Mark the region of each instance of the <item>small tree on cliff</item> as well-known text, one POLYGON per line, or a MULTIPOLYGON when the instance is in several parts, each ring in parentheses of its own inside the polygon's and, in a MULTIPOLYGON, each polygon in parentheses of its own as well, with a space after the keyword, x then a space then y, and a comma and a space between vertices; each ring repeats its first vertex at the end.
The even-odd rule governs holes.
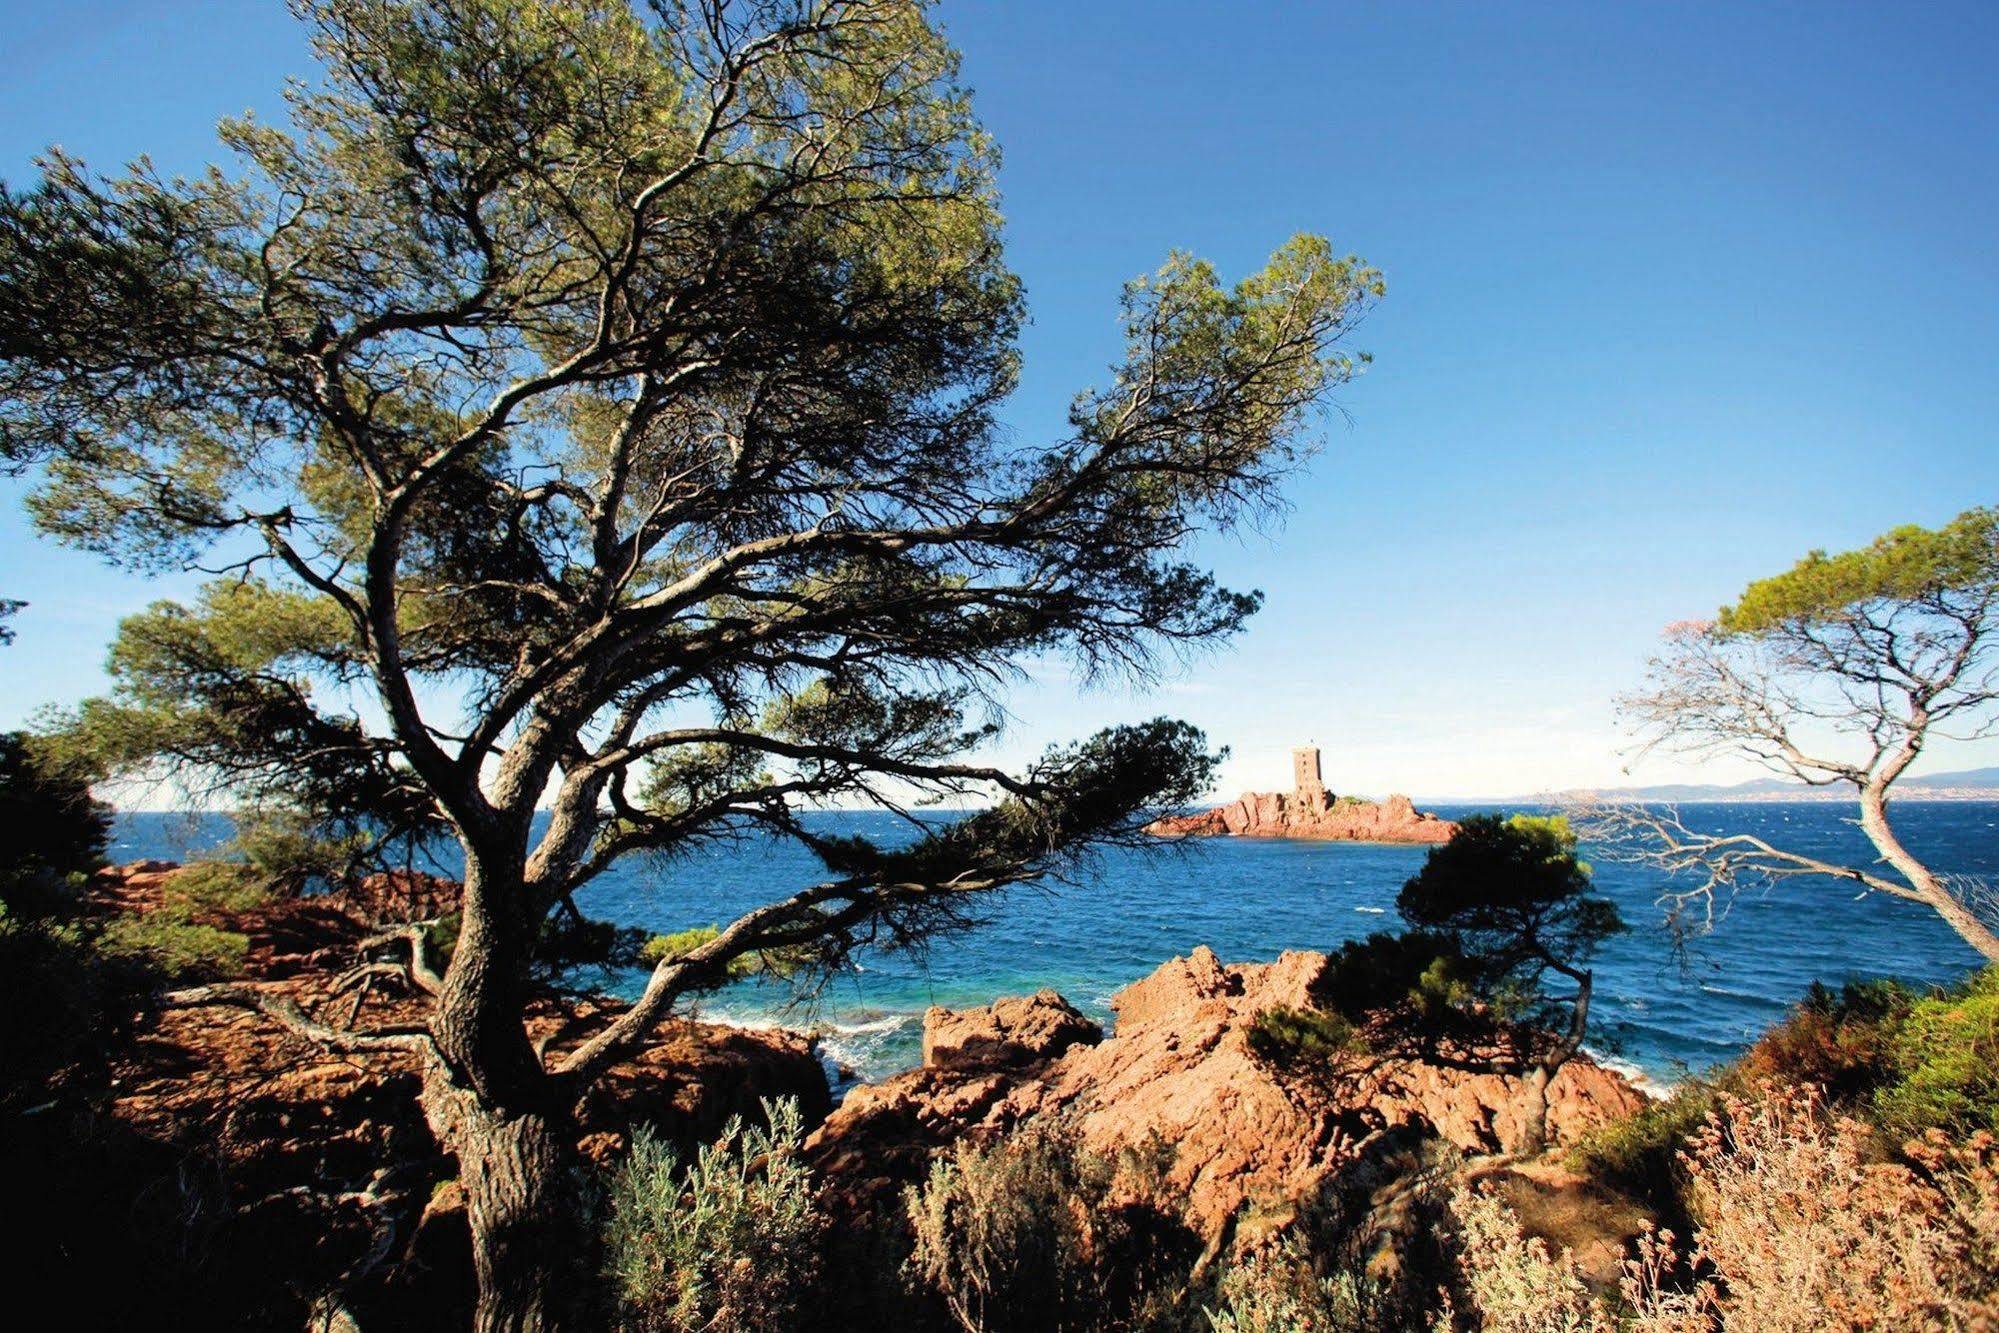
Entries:
POLYGON ((1891 825, 1888 808, 1894 787, 1934 739, 1987 737, 1999 729, 1999 509, 1972 509, 1940 528, 1900 527, 1860 549, 1831 556, 1815 551, 1784 574, 1757 581, 1714 620, 1674 626, 1651 668, 1648 687, 1622 701, 1649 748, 1741 756, 1812 787, 1849 787, 1858 799, 1861 828, 1881 858, 1878 865, 1849 865, 1783 848, 1751 835, 1695 831, 1668 808, 1599 803, 1578 813, 1593 837, 1672 873, 1696 876, 1693 887, 1667 895, 1676 924, 1697 908, 1701 925, 1711 923, 1718 898, 1743 885, 1802 877, 1841 880, 1929 907, 1987 960, 1999 960, 1999 936, 1978 884, 1938 874, 1905 847, 1891 825))
MULTIPOLYGON (((964 758, 990 731, 994 692, 1029 656, 1066 653, 1088 670, 1144 672, 1158 651, 1227 636, 1257 605, 1176 556, 1192 533, 1268 506, 1314 409, 1356 366, 1334 344, 1381 289, 1376 273, 1303 236, 1233 289, 1185 256, 1125 292, 1125 350, 1104 387, 1074 400, 1067 436, 1041 448, 1011 444, 993 417, 1014 382, 1019 285, 1001 263, 990 146, 955 80, 956 60, 914 0, 590 4, 509 0, 295 0, 326 67, 325 87, 291 91, 291 130, 242 120, 222 126, 241 170, 165 181, 144 164, 109 180, 52 151, 34 189, 0 194, 0 452, 45 470, 31 505, 43 529, 135 569, 216 560, 230 569, 193 607, 161 605, 127 623, 113 656, 119 691, 75 719, 109 751, 210 771, 242 796, 323 809, 388 795, 449 828, 465 860, 462 928, 425 1031, 361 1034, 269 1010, 329 1044, 406 1046, 423 1060, 425 1112, 458 1159, 468 1198, 484 1330, 559 1324, 578 1245, 571 1107, 588 1081, 694 988, 752 953, 835 961, 860 942, 905 943, 969 920, 979 893, 1024 879, 1202 793, 1213 765, 1198 732, 1167 720, 1105 732, 1014 774, 964 758), (619 860, 753 827, 804 843, 826 862, 827 877, 661 959, 633 1008, 579 1045, 545 1058, 522 1027, 543 920, 619 860), (819 838, 796 812, 827 799, 883 803, 976 791, 999 804, 897 848, 819 838)), ((259 1002, 254 992, 209 990, 181 1000, 259 1002)))
POLYGON ((1587 1034, 1593 985, 1589 961, 1604 939, 1625 929, 1615 905, 1594 894, 1589 867, 1576 856, 1576 835, 1560 817, 1474 815, 1462 820, 1451 840, 1430 850, 1419 873, 1404 884, 1396 905, 1409 930, 1351 942, 1331 955, 1311 988, 1316 1011, 1263 1015, 1249 1039, 1258 1056, 1283 1066, 1305 1061, 1341 1077, 1385 1059, 1416 1058, 1460 1068, 1524 1077, 1526 1090, 1518 1152, 1539 1152, 1546 1144, 1547 1085, 1580 1048, 1587 1034))
POLYGON ((1420 872, 1406 883, 1397 899, 1398 912, 1411 927, 1449 943, 1446 967, 1470 1003, 1447 1009, 1454 1021, 1445 1030, 1466 1046, 1486 1049, 1492 1063, 1524 1075, 1528 1086, 1521 1150, 1535 1152, 1545 1146, 1548 1083, 1580 1048, 1587 1033, 1593 985, 1589 961, 1604 940, 1625 928, 1615 905, 1594 893, 1589 866, 1577 857, 1577 837, 1563 818, 1520 815, 1507 819, 1484 814, 1465 818, 1449 841, 1431 849, 1420 872))

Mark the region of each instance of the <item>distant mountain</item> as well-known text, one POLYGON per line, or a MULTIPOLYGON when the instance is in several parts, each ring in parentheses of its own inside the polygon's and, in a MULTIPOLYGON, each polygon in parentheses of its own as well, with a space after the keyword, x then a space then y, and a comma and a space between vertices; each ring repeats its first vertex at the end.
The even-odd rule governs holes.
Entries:
MULTIPOLYGON (((1833 788, 1815 787, 1776 777, 1767 777, 1732 785, 1668 784, 1640 787, 1599 789, 1595 794, 1619 799, 1670 802, 1806 800, 1848 796, 1851 790, 1842 784, 1833 788)), ((1923 796, 1959 799, 1999 799, 1999 766, 1903 778, 1894 789, 1905 796, 1923 796)))

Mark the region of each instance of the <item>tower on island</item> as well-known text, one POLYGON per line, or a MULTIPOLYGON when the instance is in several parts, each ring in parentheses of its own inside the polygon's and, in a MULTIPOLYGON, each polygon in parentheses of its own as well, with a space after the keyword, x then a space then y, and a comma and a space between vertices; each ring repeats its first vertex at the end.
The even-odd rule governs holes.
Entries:
POLYGON ((1319 747, 1307 745, 1293 749, 1294 797, 1302 803, 1323 806, 1327 800, 1327 793, 1323 783, 1319 747))

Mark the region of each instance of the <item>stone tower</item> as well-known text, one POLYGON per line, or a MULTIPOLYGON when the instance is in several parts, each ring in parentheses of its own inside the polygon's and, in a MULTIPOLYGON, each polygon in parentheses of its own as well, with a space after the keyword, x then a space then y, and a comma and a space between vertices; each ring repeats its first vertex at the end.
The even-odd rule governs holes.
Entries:
POLYGON ((1315 746, 1303 746, 1292 750, 1294 777, 1294 797, 1301 803, 1322 807, 1327 803, 1327 793, 1323 783, 1319 748, 1315 746))

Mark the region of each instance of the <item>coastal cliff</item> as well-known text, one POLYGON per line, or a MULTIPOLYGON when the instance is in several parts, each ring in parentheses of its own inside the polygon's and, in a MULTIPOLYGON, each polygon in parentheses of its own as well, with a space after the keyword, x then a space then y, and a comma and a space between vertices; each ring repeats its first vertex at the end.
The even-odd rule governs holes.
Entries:
MULTIPOLYGON (((1155 1141, 1174 1145, 1168 1184, 1186 1204, 1188 1222, 1209 1241, 1221 1236, 1248 1203, 1297 1205, 1343 1185, 1382 1174, 1421 1143, 1441 1143, 1466 1154, 1496 1153, 1516 1130, 1522 1080, 1407 1060, 1385 1062, 1339 1093, 1286 1081, 1251 1055, 1251 1020, 1268 1008, 1303 1005, 1325 955, 1295 950, 1268 964, 1223 965, 1205 946, 1169 962, 1114 997, 1114 1033, 1099 1041, 1096 1026, 1052 990, 961 1013, 934 1007, 925 1017, 925 1066, 854 1090, 808 1141, 808 1151, 831 1187, 857 1207, 882 1204, 922 1176, 934 1154, 961 1137, 990 1142, 1037 1118, 1064 1121, 1087 1147, 1109 1153, 1155 1141)), ((1617 1074, 1580 1056, 1562 1069, 1550 1085, 1549 1130, 1558 1143, 1640 1108, 1645 1099, 1617 1074)))
POLYGON ((1320 788, 1288 793, 1246 793, 1230 804, 1193 814, 1163 817, 1148 826, 1147 832, 1164 837, 1213 836, 1268 837, 1433 845, 1447 841, 1456 830, 1456 823, 1416 809, 1407 795, 1391 795, 1384 803, 1330 795, 1320 788))

